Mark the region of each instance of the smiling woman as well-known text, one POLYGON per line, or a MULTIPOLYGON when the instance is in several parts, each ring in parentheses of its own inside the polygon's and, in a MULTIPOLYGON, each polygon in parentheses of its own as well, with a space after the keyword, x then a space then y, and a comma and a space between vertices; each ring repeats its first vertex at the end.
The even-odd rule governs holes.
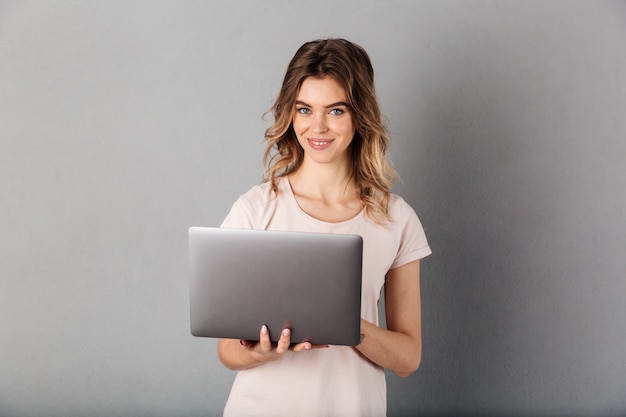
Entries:
MULTIPOLYGON (((324 79, 331 80, 344 91, 336 90, 332 93, 341 96, 338 102, 327 96, 323 104, 334 108, 333 104, 344 103, 339 109, 350 112, 354 133, 350 146, 351 152, 351 176, 354 182, 359 185, 358 193, 369 217, 382 224, 389 220, 387 212, 388 196, 395 178, 395 173, 387 159, 387 152, 389 139, 388 134, 382 123, 382 117, 374 85, 374 71, 367 52, 361 47, 342 38, 308 42, 301 46, 289 63, 279 95, 272 109, 275 123, 264 132, 267 145, 264 158, 267 168, 265 179, 270 183, 274 191, 278 189, 276 181, 277 177, 289 175, 298 170, 304 159, 304 150, 294 132, 294 115, 292 111, 301 99, 303 84, 308 81, 313 86, 315 80, 324 79)), ((312 111, 311 106, 304 105, 305 113, 312 111)))
POLYGON ((360 47, 341 38, 307 42, 297 52, 288 67, 282 87, 273 109, 275 123, 266 132, 266 181, 238 198, 221 227, 352 234, 363 237, 363 270, 361 300, 361 343, 357 346, 317 346, 303 340, 292 340, 290 329, 282 329, 278 343, 271 343, 267 327, 259 329, 259 342, 221 338, 218 343, 218 357, 227 368, 239 371, 224 411, 225 416, 267 415, 278 416, 382 416, 386 414, 386 386, 384 368, 390 369, 403 377, 417 370, 421 360, 420 259, 431 253, 420 222, 412 208, 399 197, 390 192, 394 176, 386 155, 388 137, 384 128, 375 93, 373 70, 367 53, 360 47), (383 285, 385 289, 387 328, 379 327, 378 303, 383 285))

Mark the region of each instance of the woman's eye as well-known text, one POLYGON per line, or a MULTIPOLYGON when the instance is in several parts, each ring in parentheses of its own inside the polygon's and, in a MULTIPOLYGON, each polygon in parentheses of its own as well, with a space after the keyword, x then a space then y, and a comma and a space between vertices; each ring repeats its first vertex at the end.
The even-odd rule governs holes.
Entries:
POLYGON ((344 112, 344 110, 337 108, 336 109, 332 109, 330 112, 330 114, 335 115, 342 115, 344 112))
POLYGON ((311 113, 310 109, 306 108, 302 107, 304 108, 297 108, 297 112, 301 114, 309 114, 311 113))

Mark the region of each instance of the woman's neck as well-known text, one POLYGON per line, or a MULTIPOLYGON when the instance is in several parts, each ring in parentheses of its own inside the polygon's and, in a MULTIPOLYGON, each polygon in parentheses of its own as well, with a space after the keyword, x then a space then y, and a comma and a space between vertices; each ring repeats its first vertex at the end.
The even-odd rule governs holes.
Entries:
POLYGON ((354 193, 355 188, 350 167, 345 164, 338 166, 335 164, 317 164, 313 162, 309 162, 305 160, 299 168, 289 176, 293 188, 294 184, 304 194, 324 200, 336 200, 337 198, 344 199, 346 193, 350 194, 354 193))

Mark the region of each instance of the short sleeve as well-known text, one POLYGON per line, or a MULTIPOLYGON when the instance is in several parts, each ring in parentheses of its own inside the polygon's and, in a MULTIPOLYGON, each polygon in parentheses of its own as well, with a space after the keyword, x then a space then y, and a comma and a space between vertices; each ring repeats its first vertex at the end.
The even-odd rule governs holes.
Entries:
POLYGON ((392 264, 390 269, 394 269, 416 260, 424 258, 432 253, 430 248, 422 225, 418 217, 412 207, 408 205, 405 201, 398 197, 398 207, 396 215, 391 220, 396 222, 399 228, 400 238, 400 242, 397 255, 392 264))

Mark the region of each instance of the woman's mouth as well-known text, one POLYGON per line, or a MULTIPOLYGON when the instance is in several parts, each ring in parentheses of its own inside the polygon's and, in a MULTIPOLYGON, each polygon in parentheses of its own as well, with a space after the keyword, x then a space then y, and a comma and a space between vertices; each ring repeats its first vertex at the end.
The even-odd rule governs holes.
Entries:
POLYGON ((333 139, 307 139, 308 142, 311 147, 315 150, 323 150, 329 147, 333 141, 333 139))

